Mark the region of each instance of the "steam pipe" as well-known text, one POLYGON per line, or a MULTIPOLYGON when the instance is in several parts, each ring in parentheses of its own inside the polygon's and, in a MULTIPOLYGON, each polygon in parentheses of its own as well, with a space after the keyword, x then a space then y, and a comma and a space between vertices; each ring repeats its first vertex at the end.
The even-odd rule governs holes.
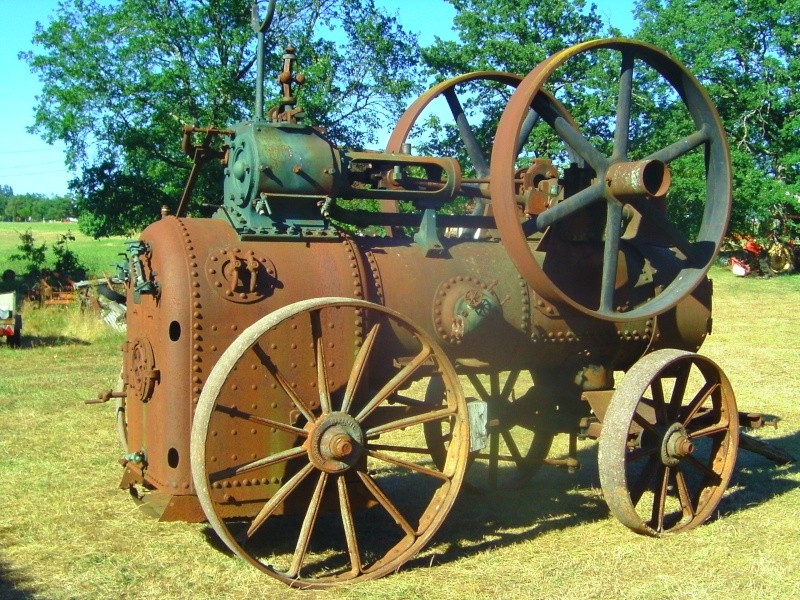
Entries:
POLYGON ((259 17, 258 3, 254 2, 251 6, 251 25, 254 31, 258 34, 257 39, 257 64, 256 87, 256 97, 254 114, 255 120, 263 120, 264 116, 264 56, 265 34, 271 23, 274 15, 276 0, 270 0, 265 18, 262 22, 259 17))

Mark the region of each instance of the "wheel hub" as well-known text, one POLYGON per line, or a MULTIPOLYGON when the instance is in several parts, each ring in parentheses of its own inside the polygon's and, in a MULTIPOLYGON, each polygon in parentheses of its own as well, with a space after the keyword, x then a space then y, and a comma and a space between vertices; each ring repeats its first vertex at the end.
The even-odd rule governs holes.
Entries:
POLYGON ((684 426, 679 423, 675 423, 668 428, 662 441, 661 454, 662 463, 668 466, 675 466, 684 458, 690 455, 694 450, 694 445, 689 436, 684 426))
POLYGON ((323 416, 315 425, 309 436, 306 449, 313 464, 319 469, 329 473, 336 473, 344 471, 355 465, 363 453, 365 437, 359 423, 351 416, 345 413, 335 412, 323 416))

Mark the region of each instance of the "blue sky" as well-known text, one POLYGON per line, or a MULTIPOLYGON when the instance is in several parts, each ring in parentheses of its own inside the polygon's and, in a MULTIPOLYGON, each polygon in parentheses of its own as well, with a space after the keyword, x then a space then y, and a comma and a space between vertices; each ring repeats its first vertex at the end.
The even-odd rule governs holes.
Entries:
MULTIPOLYGON (((24 62, 18 60, 17 55, 20 51, 29 49, 36 22, 47 23, 59 0, 0 0, 0 17, 4 25, 0 46, 0 80, 2 84, 0 95, 0 129, 3 133, 4 144, 0 148, 0 185, 10 185, 16 194, 41 193, 48 195, 61 195, 67 193, 67 183, 72 176, 64 166, 63 145, 50 146, 37 136, 26 132, 26 128, 32 124, 34 99, 40 92, 40 84, 24 62)), ((376 0, 376 4, 397 15, 406 28, 419 34, 421 45, 430 44, 436 35, 447 39, 454 14, 453 7, 442 0, 376 0), (425 19, 419 19, 419 11, 411 8, 424 6, 425 19)), ((632 8, 634 0, 594 0, 599 12, 606 22, 619 28, 628 36, 633 30, 632 8)), ((176 145, 180 141, 176 132, 176 145)))

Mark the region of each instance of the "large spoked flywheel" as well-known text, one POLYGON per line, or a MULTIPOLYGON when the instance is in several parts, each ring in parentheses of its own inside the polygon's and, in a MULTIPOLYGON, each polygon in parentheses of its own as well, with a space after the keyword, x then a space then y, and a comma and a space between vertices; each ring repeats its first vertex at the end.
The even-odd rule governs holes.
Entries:
POLYGON ((490 175, 492 204, 500 235, 513 263, 535 292, 553 303, 566 304, 583 313, 605 320, 621 321, 648 318, 671 308, 705 278, 725 233, 731 208, 731 166, 725 133, 715 107, 698 81, 680 64, 653 46, 626 39, 593 40, 564 50, 539 64, 518 86, 501 118, 492 152, 490 175), (550 158, 561 169, 564 185, 557 203, 532 210, 526 203, 519 183, 506 175, 540 157, 550 158), (520 155, 517 140, 529 117, 529 106, 537 112, 549 135, 562 143, 563 151, 533 133, 534 142, 520 155), (569 122, 550 98, 560 101, 579 125, 569 122), (540 93, 546 86, 554 95, 540 93))
POLYGON ((198 497, 211 526, 231 550, 264 572, 294 587, 324 588, 341 582, 376 578, 396 570, 421 549, 442 524, 459 491, 467 464, 469 437, 465 399, 453 367, 436 343, 397 313, 366 301, 340 298, 321 298, 295 303, 271 313, 246 329, 218 360, 205 385, 196 410, 191 443, 192 473, 198 497), (444 391, 438 403, 427 403, 402 394, 414 380, 434 374, 442 378, 444 391), (433 460, 425 444, 425 426, 435 422, 452 433, 439 463, 433 460))

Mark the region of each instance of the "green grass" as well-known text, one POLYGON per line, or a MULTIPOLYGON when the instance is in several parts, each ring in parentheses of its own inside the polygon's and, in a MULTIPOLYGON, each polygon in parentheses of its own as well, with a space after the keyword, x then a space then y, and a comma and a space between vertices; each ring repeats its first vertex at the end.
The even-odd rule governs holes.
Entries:
MULTIPOLYGON (((83 401, 112 386, 119 371, 121 337, 70 311, 27 311, 24 349, 13 352, 0 343, 0 598, 233 598, 310 595, 288 589, 218 548, 204 524, 159 523, 141 514, 126 493, 116 488, 122 473, 111 405, 85 406, 83 401)), ((800 469, 796 466, 778 467, 759 457, 742 453, 730 491, 719 507, 720 518, 688 533, 655 540, 635 535, 611 518, 599 492, 596 443, 584 442, 578 447, 583 468, 574 474, 547 468, 523 489, 464 491, 431 546, 396 574, 383 579, 320 593, 325 598, 706 598, 794 598, 800 588, 800 469)), ((741 408, 780 416, 779 428, 757 432, 800 457, 800 275, 767 280, 734 278, 727 270, 715 269, 714 332, 701 351, 722 366, 732 381, 741 408)))
POLYGON ((114 274, 116 265, 121 259, 118 255, 125 251, 124 238, 120 237, 103 238, 96 240, 79 232, 75 223, 18 223, 0 222, 0 273, 10 268, 19 274, 23 274, 27 266, 25 262, 11 260, 10 256, 16 252, 20 242, 19 236, 27 230, 31 230, 37 245, 46 242, 48 250, 47 259, 48 265, 52 266, 55 260, 51 247, 61 236, 69 232, 76 237, 75 242, 69 242, 69 248, 87 268, 90 277, 101 277, 114 274))

